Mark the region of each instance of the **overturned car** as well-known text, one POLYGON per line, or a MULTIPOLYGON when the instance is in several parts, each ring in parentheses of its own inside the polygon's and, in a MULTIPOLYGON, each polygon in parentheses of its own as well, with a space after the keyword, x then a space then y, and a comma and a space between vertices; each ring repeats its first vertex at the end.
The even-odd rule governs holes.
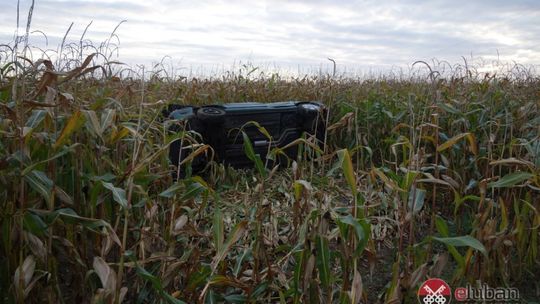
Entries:
POLYGON ((200 136, 198 140, 199 144, 205 144, 211 147, 213 152, 211 156, 202 154, 186 159, 196 150, 196 146, 189 140, 179 139, 171 143, 169 150, 170 161, 177 167, 189 162, 193 171, 201 171, 211 158, 219 162, 238 168, 253 166, 253 162, 246 154, 244 150, 244 139, 249 140, 254 151, 262 159, 272 159, 271 163, 280 162, 276 157, 267 155, 276 148, 282 148, 281 158, 294 159, 298 152, 297 145, 290 144, 305 135, 315 139, 317 145, 322 146, 324 141, 326 108, 320 102, 302 102, 288 101, 286 102, 264 103, 250 102, 203 106, 191 106, 172 104, 163 112, 167 117, 175 123, 171 129, 177 132, 186 132, 193 131, 200 136))

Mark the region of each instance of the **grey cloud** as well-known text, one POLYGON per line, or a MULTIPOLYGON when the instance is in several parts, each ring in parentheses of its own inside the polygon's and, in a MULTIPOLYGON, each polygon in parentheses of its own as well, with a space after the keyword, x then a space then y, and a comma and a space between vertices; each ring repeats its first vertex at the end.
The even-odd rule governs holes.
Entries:
MULTIPOLYGON (((417 60, 426 60, 432 58, 455 59, 472 53, 479 56, 496 57, 497 51, 509 58, 528 64, 540 64, 540 2, 536 0, 513 1, 501 0, 483 0, 427 1, 409 0, 380 2, 375 0, 359 1, 304 0, 296 1, 255 2, 246 0, 220 1, 186 1, 162 0, 155 4, 139 4, 127 1, 107 2, 36 0, 33 25, 50 35, 50 43, 58 43, 71 22, 76 22, 69 38, 77 40, 89 21, 95 20, 86 37, 100 41, 107 38, 118 22, 128 18, 128 23, 121 26, 118 33, 121 41, 120 53, 132 54, 130 60, 158 61, 162 58, 148 58, 146 54, 172 55, 190 62, 217 64, 246 59, 284 63, 288 65, 317 65, 331 57, 350 66, 389 65, 408 65, 417 60), (149 28, 157 34, 147 38, 135 30, 149 28), (212 10, 216 4, 229 7, 226 11, 212 10), (170 35, 169 40, 163 39, 159 33, 170 35), (199 23, 194 16, 202 16, 199 23), (204 15, 210 10, 213 15, 204 15), (167 17, 173 11, 175 15, 167 17)), ((0 14, 1 19, 13 23, 14 5, 11 1, 0 14)), ((12 32, 4 31, 10 24, 0 24, 0 39, 7 39, 12 32)), ((42 39, 39 34, 33 34, 30 39, 40 44, 42 39)), ((25 8, 29 2, 22 1, 25 8)))

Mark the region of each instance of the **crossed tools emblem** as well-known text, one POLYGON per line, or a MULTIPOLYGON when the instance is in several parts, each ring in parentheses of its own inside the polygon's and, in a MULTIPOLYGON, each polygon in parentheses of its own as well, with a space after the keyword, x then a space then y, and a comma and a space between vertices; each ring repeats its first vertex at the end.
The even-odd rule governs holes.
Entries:
POLYGON ((432 290, 429 286, 425 285, 423 288, 425 289, 428 294, 423 299, 424 304, 432 304, 434 303, 439 304, 443 304, 446 302, 446 298, 441 294, 446 288, 443 284, 435 291, 432 290))

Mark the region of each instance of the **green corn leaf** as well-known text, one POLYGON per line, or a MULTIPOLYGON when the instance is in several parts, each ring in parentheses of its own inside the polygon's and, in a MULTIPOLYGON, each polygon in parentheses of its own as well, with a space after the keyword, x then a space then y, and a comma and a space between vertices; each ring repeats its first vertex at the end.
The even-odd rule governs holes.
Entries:
POLYGON ((102 130, 101 125, 95 111, 89 110, 84 110, 83 112, 85 119, 85 126, 86 128, 90 133, 102 138, 103 128, 102 130))
POLYGON ((101 130, 105 131, 106 130, 109 128, 112 123, 114 119, 116 114, 116 110, 112 109, 106 109, 102 112, 101 117, 101 130))
POLYGON ((503 177, 500 179, 494 182, 489 183, 488 186, 490 188, 501 188, 512 187, 525 181, 535 176, 531 173, 527 172, 514 172, 509 174, 508 174, 503 177))
POLYGON ((175 304, 186 304, 186 302, 180 300, 175 298, 169 294, 165 291, 164 291, 160 293, 161 296, 166 299, 168 303, 175 304))
POLYGON ((50 204, 52 195, 51 194, 53 186, 53 181, 49 179, 45 173, 41 171, 35 170, 31 170, 28 174, 24 175, 24 179, 30 186, 34 190, 42 196, 48 204, 50 204))
POLYGON ((212 265, 212 269, 216 269, 217 266, 226 255, 231 248, 245 233, 248 222, 246 221, 242 221, 235 225, 235 226, 230 233, 222 248, 221 249, 214 258, 212 265))
POLYGON ((155 276, 149 272, 145 269, 137 265, 137 269, 136 271, 138 275, 146 281, 150 282, 152 284, 153 288, 157 290, 158 291, 162 291, 163 289, 162 284, 158 277, 155 276))
POLYGON ((26 122, 25 126, 30 128, 34 129, 42 122, 45 117, 47 113, 47 111, 45 110, 33 110, 31 115, 26 122))
MULTIPOLYGON (((435 220, 435 223, 437 230, 442 237, 447 238, 449 235, 449 229, 447 224, 445 220, 439 216, 437 216, 435 220)), ((463 267, 465 264, 465 260, 463 256, 458 252, 454 245, 448 244, 446 244, 447 248, 450 253, 454 258, 460 267, 463 267)))
POLYGON ((224 237, 224 232, 223 215, 220 209, 216 207, 213 222, 213 235, 214 239, 213 240, 216 251, 216 252, 220 252, 221 251, 223 247, 224 237))
POLYGON ((210 187, 203 179, 198 176, 194 176, 186 180, 184 184, 180 183, 176 183, 171 186, 167 189, 160 193, 159 196, 167 198, 172 198, 178 191, 186 189, 181 198, 184 200, 191 199, 196 197, 202 193, 213 193, 214 191, 210 187))
POLYGON ((61 157, 69 153, 70 153, 74 152, 76 147, 80 145, 80 143, 76 143, 68 147, 64 147, 61 151, 57 153, 53 156, 49 158, 42 161, 37 162, 28 166, 22 171, 22 175, 26 175, 27 173, 31 171, 38 166, 49 162, 53 160, 61 157))
POLYGON ((257 122, 255 121, 250 121, 245 124, 245 125, 250 124, 252 124, 256 126, 260 133, 262 133, 268 140, 272 140, 272 137, 268 131, 262 126, 257 122))
POLYGON ((412 214, 417 214, 422 208, 424 204, 425 198, 426 190, 417 188, 414 188, 409 191, 408 208, 414 213, 412 214))
POLYGON ((371 235, 371 225, 364 219, 355 219, 352 215, 348 214, 348 215, 337 218, 337 221, 339 225, 343 240, 344 239, 345 241, 348 237, 348 230, 345 228, 348 227, 343 224, 351 226, 354 230, 356 237, 357 242, 355 252, 356 255, 360 256, 367 244, 371 235))
POLYGON ((449 229, 447 224, 445 220, 439 216, 437 216, 435 220, 435 223, 438 233, 444 237, 448 237, 449 235, 449 229))
POLYGON ((233 270, 233 273, 236 278, 239 274, 242 268, 243 262, 248 258, 251 256, 251 250, 250 248, 246 248, 241 255, 238 255, 235 266, 233 270))
POLYGON ((243 140, 244 144, 244 151, 246 155, 250 160, 254 161, 256 155, 252 145, 251 141, 246 133, 242 131, 243 140))
POLYGON ((342 168, 345 177, 354 196, 356 197, 357 190, 356 185, 356 177, 354 171, 354 169, 350 155, 347 149, 342 149, 337 152, 339 159, 341 160, 342 168))
POLYGON ((261 159, 259 154, 255 154, 251 141, 246 133, 242 131, 243 141, 244 151, 246 155, 249 159, 255 163, 255 166, 258 172, 261 176, 266 177, 267 174, 266 169, 261 159))
POLYGON ((341 168, 348 184, 354 196, 356 196, 357 191, 356 184, 356 177, 354 172, 354 168, 348 149, 337 150, 338 160, 328 172, 327 176, 333 175, 335 171, 341 168))
POLYGON ((181 198, 184 200, 187 200, 192 199, 207 191, 207 188, 202 184, 196 181, 195 182, 191 182, 187 187, 181 198))
POLYGON ((154 290, 163 298, 169 303, 174 304, 185 304, 185 302, 175 298, 166 292, 163 288, 163 286, 161 280, 157 277, 145 269, 138 265, 136 271, 139 276, 144 280, 151 283, 154 290))
POLYGON ((266 281, 261 283, 257 286, 255 288, 251 295, 250 295, 252 299, 256 299, 260 296, 267 290, 269 283, 266 281))
POLYGON ((475 238, 469 235, 464 236, 454 237, 445 237, 441 238, 437 237, 433 237, 433 239, 444 244, 456 247, 469 247, 481 252, 484 256, 488 257, 487 251, 483 244, 475 238))
POLYGON ((319 235, 316 238, 316 244, 317 252, 316 259, 317 265, 319 272, 319 277, 324 288, 328 288, 330 284, 331 280, 330 265, 330 253, 328 241, 326 237, 319 235))
POLYGON ((206 296, 205 303, 206 304, 218 304, 219 302, 217 298, 216 294, 213 290, 209 290, 206 296))
POLYGON ((31 212, 26 212, 24 215, 23 221, 23 225, 26 231, 28 231, 35 235, 40 236, 44 236, 46 232, 47 226, 47 224, 37 215, 31 212))
POLYGON ((302 266, 304 263, 306 252, 310 253, 308 252, 310 251, 306 249, 301 251, 296 254, 295 259, 295 264, 293 278, 293 283, 294 291, 295 295, 298 295, 301 287, 301 281, 302 275, 304 270, 302 266))
POLYGON ((85 228, 98 233, 103 233, 103 228, 105 228, 107 232, 111 237, 114 242, 120 246, 121 244, 119 239, 115 232, 110 224, 103 220, 79 216, 73 209, 67 208, 63 208, 52 211, 37 209, 30 209, 28 210, 37 215, 49 226, 53 225, 60 218, 64 223, 76 225, 80 225, 85 228))
POLYGON ((240 304, 245 303, 247 302, 247 298, 245 295, 241 294, 234 294, 232 295, 224 296, 225 301, 228 303, 236 303, 240 304))
POLYGON ((172 198, 179 190, 183 188, 183 185, 179 183, 176 183, 174 184, 159 194, 159 196, 167 198, 172 198))
POLYGON ((437 103, 437 107, 438 107, 444 110, 449 113, 454 114, 461 114, 461 112, 453 107, 452 105, 445 103, 437 103))
POLYGON ((124 208, 127 208, 128 203, 127 201, 126 194, 125 190, 114 186, 112 183, 104 182, 102 182, 103 186, 111 191, 113 196, 113 199, 124 208))

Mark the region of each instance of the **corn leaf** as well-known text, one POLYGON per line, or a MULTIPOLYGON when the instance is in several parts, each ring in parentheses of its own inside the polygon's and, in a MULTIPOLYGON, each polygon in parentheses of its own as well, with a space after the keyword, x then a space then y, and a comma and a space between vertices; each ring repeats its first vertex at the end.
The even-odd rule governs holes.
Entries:
POLYGON ((31 128, 31 129, 35 129, 43 120, 45 117, 47 113, 47 111, 45 110, 33 110, 31 115, 26 122, 25 126, 31 128))
POLYGON ((252 161, 253 161, 258 172, 262 177, 266 177, 267 174, 266 169, 261 159, 259 154, 255 154, 251 141, 246 133, 242 131, 243 141, 244 151, 247 157, 252 161))
POLYGON ((24 176, 25 181, 29 184, 31 188, 41 195, 49 205, 51 202, 52 195, 51 194, 53 186, 53 181, 47 177, 47 176, 43 171, 33 170, 24 176))
POLYGON ((112 183, 104 182, 102 182, 103 186, 111 191, 114 200, 124 208, 127 208, 128 203, 127 201, 126 194, 125 190, 114 186, 112 183))
POLYGON ((102 130, 101 125, 95 111, 89 110, 85 110, 83 111, 82 111, 85 117, 85 126, 86 128, 90 133, 95 135, 101 138, 102 136, 102 130))
POLYGON ((242 221, 235 225, 235 226, 229 235, 223 246, 214 258, 211 268, 215 270, 217 266, 226 255, 231 248, 245 233, 248 222, 246 221, 242 221))
POLYGON ((52 148, 56 149, 62 145, 68 140, 70 136, 84 124, 85 120, 84 116, 82 115, 81 111, 78 111, 73 114, 64 127, 52 148))
POLYGON ((356 197, 357 189, 356 181, 356 177, 354 171, 354 169, 350 155, 347 149, 344 149, 337 151, 338 158, 340 159, 341 166, 345 177, 350 188, 354 196, 356 197))
POLYGON ((181 189, 185 187, 180 183, 176 183, 174 184, 165 190, 160 193, 159 196, 167 198, 171 198, 181 189))
MULTIPOLYGON (((371 227, 369 223, 364 219, 355 219, 352 215, 348 214, 348 215, 337 218, 337 223, 351 226, 354 230, 357 242, 356 241, 356 246, 355 253, 358 257, 362 253, 366 246, 371 235, 371 227)), ((346 226, 340 225, 340 230, 344 241, 347 240, 348 234, 348 230, 345 229, 346 226)))
POLYGON ((316 238, 316 243, 317 253, 316 257, 317 261, 317 265, 319 272, 319 278, 324 288, 328 288, 330 284, 331 280, 330 265, 330 252, 329 247, 328 240, 325 236, 318 235, 316 238))
POLYGON ((466 132, 468 133, 462 133, 455 136, 449 139, 445 142, 437 147, 437 152, 441 152, 453 146, 458 143, 461 139, 466 138, 469 144, 471 150, 474 155, 478 154, 478 152, 475 135, 471 133, 466 132))
POLYGON ((499 180, 494 182, 489 183, 488 186, 490 188, 503 188, 512 187, 529 179, 535 176, 531 173, 527 172, 514 172, 509 174, 508 174, 503 177, 499 180))
MULTIPOLYGON (((438 216, 435 220, 435 223, 437 230, 442 237, 447 238, 449 235, 449 230, 446 221, 442 218, 438 216)), ((462 267, 465 265, 465 261, 463 256, 458 252, 454 245, 448 244, 446 244, 447 248, 450 253, 454 258, 460 267, 462 267)))
POLYGON ((408 206, 409 210, 410 210, 414 213, 412 214, 417 214, 422 208, 424 204, 425 198, 426 190, 417 188, 413 188, 409 193, 408 206))
POLYGON ((224 232, 223 215, 220 209, 216 207, 215 213, 213 219, 213 235, 214 239, 213 240, 216 251, 216 252, 220 252, 221 251, 223 247, 224 237, 224 232))
POLYGON ((469 235, 464 236, 454 237, 442 237, 444 238, 437 237, 433 237, 433 239, 444 244, 456 247, 469 247, 476 250, 481 252, 484 256, 488 257, 487 251, 483 244, 475 238, 469 235))

